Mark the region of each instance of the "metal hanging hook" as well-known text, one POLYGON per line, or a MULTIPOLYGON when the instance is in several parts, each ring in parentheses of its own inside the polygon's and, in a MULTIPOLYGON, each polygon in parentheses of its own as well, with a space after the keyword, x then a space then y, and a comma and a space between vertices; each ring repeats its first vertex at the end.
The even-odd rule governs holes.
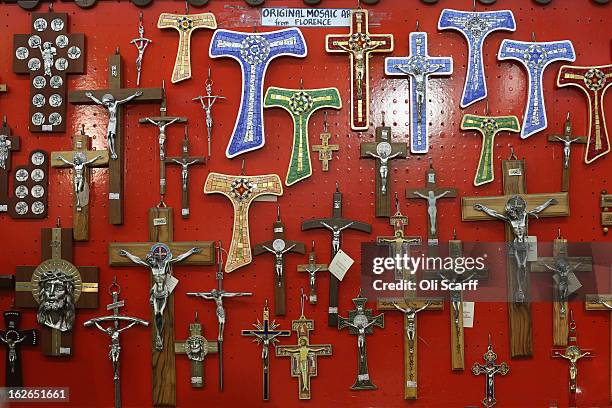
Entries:
POLYGON ((315 250, 315 242, 316 241, 312 240, 312 252, 316 251, 315 250))
POLYGON ((513 146, 510 146, 510 153, 509 160, 517 160, 517 157, 514 151, 514 150, 513 146))
POLYGON ((361 7, 360 0, 357 0, 357 9, 361 9, 361 7))
POLYGON ((187 0, 185 0, 185 13, 186 15, 189 14, 189 1, 187 0))
POLYGON ((457 238, 457 232, 456 227, 453 227, 453 240, 456 240, 457 238))
POLYGON ((157 208, 167 208, 167 206, 164 200, 164 194, 160 195, 160 200, 158 204, 157 203, 157 208))
POLYGON ((61 228, 61 221, 59 215, 56 220, 56 228, 61 228))
POLYGON ((416 32, 419 32, 420 31, 419 27, 420 29, 420 23, 418 19, 416 21, 416 32))
POLYGON ((195 311, 195 321, 196 323, 199 322, 199 316, 197 308, 195 311))
POLYGON ((536 42, 535 34, 536 33, 532 31, 532 42, 536 42))
POLYGON ((207 74, 207 79, 206 83, 208 86, 208 84, 212 85, 211 72, 211 68, 209 64, 207 74))
POLYGON ((253 24, 253 33, 257 33, 257 24, 255 21, 253 24))
POLYGON ((429 162, 429 168, 432 169, 433 169, 433 161, 432 157, 430 157, 428 158, 429 162))
POLYGON ((120 47, 118 46, 116 46, 115 53, 117 55, 121 54, 120 53, 120 47))
POLYGON ((266 297, 264 305, 264 310, 267 310, 268 308, 268 300, 266 297))
POLYGON ((570 321, 568 326, 569 326, 570 331, 575 331, 576 329, 576 323, 573 316, 573 311, 574 310, 570 309, 570 321))
POLYGON ((83 123, 81 126, 81 135, 85 135, 85 126, 83 123))
POLYGON ((304 90, 302 89, 304 89, 303 79, 304 78, 300 77, 300 89, 304 90))
POLYGON ((561 239, 562 238, 561 233, 561 229, 559 226, 558 229, 557 239, 561 239))
POLYGON ((336 181, 336 192, 339 192, 339 183, 340 182, 336 181))
POLYGON ((385 111, 381 111, 382 122, 382 126, 385 127, 385 111))
POLYGON ((325 111, 323 112, 324 118, 323 127, 324 133, 328 133, 328 128, 327 115, 327 111, 325 111))
POLYGON ((485 109, 485 116, 489 116, 490 114, 489 103, 488 99, 486 102, 485 109))
POLYGON ((488 347, 489 349, 492 348, 492 337, 490 333, 488 335, 488 347))
POLYGON ((245 173, 245 161, 243 158, 241 165, 241 175, 244 175, 245 173))
POLYGON ((566 121, 568 121, 569 123, 570 119, 570 111, 568 111, 567 114, 566 121))
POLYGON ((396 213, 398 214, 400 213, 400 209, 399 196, 397 191, 396 190, 395 195, 396 213))
POLYGON ((143 13, 144 12, 140 11, 139 16, 139 25, 143 26, 142 25, 143 21, 143 13))
POLYGON ((118 295, 121 293, 121 289, 119 284, 117 283, 117 279, 116 275, 115 275, 112 283, 109 285, 108 292, 111 296, 115 293, 118 295), (116 287, 116 291, 111 290, 116 287))
POLYGON ((53 2, 49 1, 51 2, 49 2, 48 10, 51 14, 53 11, 53 2))
POLYGON ((3 125, 6 126, 7 124, 7 116, 5 115, 3 115, 3 125))
POLYGON ((476 8, 476 0, 473 0, 473 10, 475 13, 477 9, 476 8))
POLYGON ((277 220, 279 223, 281 219, 280 216, 280 205, 277 205, 277 220))

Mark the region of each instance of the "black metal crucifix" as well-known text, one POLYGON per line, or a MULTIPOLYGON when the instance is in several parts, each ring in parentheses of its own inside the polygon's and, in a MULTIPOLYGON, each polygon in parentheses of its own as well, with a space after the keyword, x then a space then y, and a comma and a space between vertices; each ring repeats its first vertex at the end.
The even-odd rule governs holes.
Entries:
POLYGON ((5 330, 0 330, 0 342, 7 348, 5 360, 5 387, 23 387, 23 371, 21 361, 21 346, 33 346, 37 345, 40 338, 38 329, 19 330, 21 319, 21 313, 16 311, 4 311, 5 330))

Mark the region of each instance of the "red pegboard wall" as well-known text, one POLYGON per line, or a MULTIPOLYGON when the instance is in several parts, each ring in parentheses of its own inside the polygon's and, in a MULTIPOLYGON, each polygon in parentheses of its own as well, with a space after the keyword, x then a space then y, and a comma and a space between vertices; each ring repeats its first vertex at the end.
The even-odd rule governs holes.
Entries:
MULTIPOLYGON (((466 329, 465 372, 451 372, 449 310, 419 316, 419 400, 408 403, 403 400, 403 316, 387 312, 385 328, 367 339, 370 374, 378 391, 350 392, 357 368, 356 337, 326 326, 328 276, 318 277, 319 305, 306 305, 305 314, 317 322, 310 341, 333 344, 333 357, 319 359, 319 376, 312 379, 312 406, 478 406, 484 394, 484 378, 473 376, 468 368, 486 351, 487 333, 491 333, 499 360, 510 363, 510 375, 495 380, 498 407, 567 406, 568 363, 550 357, 552 342, 551 303, 532 305, 534 358, 509 360, 506 304, 476 304, 475 328, 466 329)), ((206 166, 191 167, 191 219, 180 219, 180 169, 168 166, 167 203, 174 208, 175 240, 222 240, 227 249, 231 237, 232 209, 226 197, 201 193, 208 171, 238 174, 244 157, 246 175, 277 173, 284 179, 292 144, 292 118, 279 108, 265 110, 266 147, 229 161, 223 154, 240 104, 240 67, 234 60, 208 58, 211 30, 198 30, 192 37, 192 79, 170 85, 178 38, 177 31, 156 29, 157 18, 161 12, 184 13, 184 2, 156 1, 144 11, 145 35, 154 41, 145 53, 141 87, 157 87, 166 79, 169 114, 189 117, 190 154, 206 155, 206 130, 201 107, 190 99, 202 93, 208 67, 212 67, 214 90, 228 98, 214 105, 213 157, 206 166)), ((126 209, 124 226, 110 226, 107 221, 107 170, 94 169, 91 185, 90 241, 75 244, 75 264, 100 266, 100 309, 77 312, 74 355, 69 359, 43 358, 39 349, 23 350, 26 383, 31 386, 70 386, 71 406, 110 407, 113 403, 112 367, 107 358, 108 337, 95 330, 82 328, 83 321, 105 313, 110 297, 103 291, 117 275, 127 306, 123 312, 149 319, 149 273, 141 268, 110 268, 107 264, 108 242, 147 241, 147 210, 158 202, 157 128, 138 124, 138 118, 158 114, 156 105, 131 105, 126 110, 126 209)), ((279 200, 287 238, 307 243, 316 240, 319 262, 330 261, 330 237, 326 231, 300 233, 301 220, 329 216, 335 181, 340 182, 346 216, 373 224, 372 235, 346 232, 342 248, 358 260, 360 243, 391 232, 388 220, 374 218, 374 160, 359 160, 359 142, 370 141, 384 111, 396 141, 408 141, 408 81, 384 77, 383 55, 375 55, 370 64, 372 125, 367 133, 353 133, 349 127, 348 57, 325 53, 324 35, 347 32, 347 28, 304 28, 309 53, 306 59, 284 57, 271 62, 265 84, 296 89, 303 77, 305 88, 338 87, 345 103, 342 111, 329 110, 329 129, 341 149, 330 165, 330 173, 322 173, 317 157, 313 154, 313 177, 287 189, 279 200)), ((501 191, 501 180, 476 189, 472 183, 480 151, 481 137, 458 129, 463 113, 484 114, 484 100, 463 111, 458 107, 466 72, 467 45, 458 32, 437 32, 437 21, 442 8, 471 9, 472 0, 444 0, 431 7, 416 0, 384 0, 371 7, 371 32, 395 34, 395 56, 408 54, 408 33, 417 26, 429 33, 430 56, 453 56, 455 68, 451 78, 432 79, 429 88, 430 152, 441 184, 458 188, 461 195, 498 195, 501 191)), ((516 33, 496 32, 487 39, 484 50, 491 115, 513 114, 522 118, 527 94, 526 72, 517 64, 495 60, 502 38, 530 41, 532 31, 539 41, 572 39, 579 65, 602 65, 610 62, 610 21, 612 6, 597 6, 589 1, 553 0, 549 6, 538 6, 530 0, 499 0, 493 8, 478 5, 479 10, 512 8, 517 22, 516 33)), ((261 349, 239 333, 260 318, 264 300, 273 298, 273 256, 264 256, 225 277, 226 290, 255 292, 253 297, 228 300, 225 336, 225 392, 218 391, 216 354, 205 360, 205 388, 190 389, 188 359, 177 356, 177 403, 179 407, 261 405, 261 349)), ((12 73, 12 35, 30 32, 31 15, 14 5, 0 5, 0 82, 7 83, 10 91, 0 96, 0 107, 14 133, 21 136, 22 149, 12 157, 19 166, 33 149, 60 150, 71 147, 71 137, 83 124, 97 149, 105 146, 106 113, 96 106, 69 106, 69 131, 60 136, 28 133, 29 76, 12 73)), ((128 42, 137 35, 139 9, 126 1, 101 1, 89 11, 68 3, 55 3, 55 10, 69 12, 69 31, 86 33, 86 74, 69 77, 69 90, 107 87, 107 57, 120 46, 126 86, 136 86, 135 48, 128 42)), ((562 145, 546 143, 545 134, 562 132, 566 112, 571 110, 575 133, 582 134, 588 129, 587 101, 579 90, 555 87, 559 63, 550 66, 544 77, 549 129, 523 141, 516 135, 503 134, 497 138, 495 168, 499 175, 501 158, 508 158, 511 144, 527 165, 529 193, 560 190, 562 145)), ((571 218, 538 220, 529 230, 543 242, 555 239, 558 226, 571 242, 609 241, 599 228, 598 192, 608 187, 609 157, 584 166, 582 146, 572 152, 571 218)), ((71 226, 72 181, 69 171, 50 169, 50 217, 43 221, 18 221, 1 217, 2 274, 13 273, 16 265, 38 265, 41 227, 51 227, 60 216, 63 226, 71 226)), ((610 381, 608 313, 585 312, 581 303, 573 305, 581 345, 595 350, 596 357, 579 363, 579 406, 609 406, 610 381)), ((218 330, 212 303, 186 297, 184 292, 208 290, 215 286, 214 267, 175 267, 174 274, 181 281, 175 292, 175 330, 177 339, 184 339, 197 309, 207 338, 214 339, 218 330)), ((122 335, 123 402, 125 407, 148 406, 151 400, 150 335, 147 329, 133 328, 122 335)), ((504 228, 498 223, 461 223, 459 198, 439 201, 439 231, 442 244, 451 238, 454 226, 463 241, 501 241, 504 228)), ((213 11, 221 28, 251 31, 259 13, 241 0, 211 1, 208 7, 190 12, 213 11)), ((289 376, 289 359, 271 357, 271 406, 303 406, 297 399, 297 380, 289 376)), ((410 156, 391 165, 392 188, 403 198, 405 187, 423 187, 428 156, 410 156)), ((306 256, 287 256, 287 316, 276 321, 289 330, 292 319, 299 318, 299 292, 308 285, 306 274, 296 272, 296 265, 307 262, 306 256)), ((271 239, 277 204, 258 202, 251 207, 251 243, 271 239)), ((424 203, 402 201, 402 211, 410 217, 409 234, 426 236, 427 221, 424 203)), ((345 316, 359 287, 358 261, 341 284, 340 312, 345 316)), ((168 154, 179 154, 183 127, 170 126, 168 132, 168 154)), ((318 144, 324 112, 314 114, 309 126, 311 144, 318 144)), ((265 6, 304 7, 302 0, 267 0, 265 6)), ((324 0, 321 7, 355 7, 355 0, 324 0)), ((24 311, 23 328, 35 327, 35 310, 24 311)), ((1 293, 0 309, 10 308, 12 296, 1 293)), ((293 335, 282 343, 295 344, 293 335)))

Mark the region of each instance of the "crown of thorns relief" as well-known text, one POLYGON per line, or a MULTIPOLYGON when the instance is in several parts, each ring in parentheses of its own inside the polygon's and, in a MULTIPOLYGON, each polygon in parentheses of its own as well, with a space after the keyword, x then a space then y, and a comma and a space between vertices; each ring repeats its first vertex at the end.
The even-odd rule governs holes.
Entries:
POLYGON ((76 266, 65 260, 50 259, 40 264, 35 270, 32 276, 31 285, 32 295, 39 304, 41 301, 40 293, 45 283, 56 280, 71 286, 75 304, 78 300, 82 291, 83 284, 81 276, 76 266))

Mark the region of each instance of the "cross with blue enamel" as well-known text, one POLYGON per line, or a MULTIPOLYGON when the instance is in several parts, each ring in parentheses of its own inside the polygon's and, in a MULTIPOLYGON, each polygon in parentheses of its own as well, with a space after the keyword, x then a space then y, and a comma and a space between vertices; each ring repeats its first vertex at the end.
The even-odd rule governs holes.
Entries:
POLYGON ((385 59, 385 74, 393 76, 410 76, 410 102, 411 134, 411 153, 427 153, 429 149, 427 130, 427 84, 430 76, 450 75, 453 71, 453 60, 449 57, 430 57, 428 53, 427 34, 423 32, 413 32, 409 34, 410 52, 409 57, 389 57, 385 59))
POLYGON ((572 42, 568 40, 551 42, 527 42, 506 40, 502 42, 498 54, 498 60, 516 60, 527 69, 529 81, 528 99, 523 121, 521 136, 524 139, 547 128, 547 122, 543 88, 543 75, 547 66, 556 61, 568 61, 573 62, 576 58, 572 42))

